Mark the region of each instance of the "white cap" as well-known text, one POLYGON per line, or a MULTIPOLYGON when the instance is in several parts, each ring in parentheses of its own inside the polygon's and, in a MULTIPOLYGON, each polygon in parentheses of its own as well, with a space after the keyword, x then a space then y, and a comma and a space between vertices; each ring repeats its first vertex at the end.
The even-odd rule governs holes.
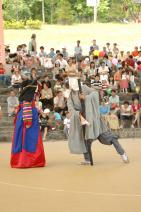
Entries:
POLYGON ((50 113, 50 111, 47 107, 44 111, 44 113, 47 113, 45 114, 50 113))

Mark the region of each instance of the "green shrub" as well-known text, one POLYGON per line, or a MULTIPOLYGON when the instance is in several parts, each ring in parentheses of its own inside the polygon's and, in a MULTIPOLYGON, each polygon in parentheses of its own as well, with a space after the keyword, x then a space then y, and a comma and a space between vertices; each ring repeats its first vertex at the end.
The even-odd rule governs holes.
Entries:
POLYGON ((41 25, 42 25, 41 21, 37 20, 27 20, 26 22, 26 26, 24 21, 19 21, 13 20, 11 21, 4 21, 4 28, 7 29, 23 29, 27 28, 32 29, 41 29, 41 25))
POLYGON ((26 21, 26 27, 32 29, 41 29, 42 24, 41 21, 37 20, 30 20, 32 19, 26 21))
POLYGON ((13 20, 11 21, 4 21, 4 28, 7 29, 24 29, 25 27, 25 25, 23 21, 17 21, 13 20))

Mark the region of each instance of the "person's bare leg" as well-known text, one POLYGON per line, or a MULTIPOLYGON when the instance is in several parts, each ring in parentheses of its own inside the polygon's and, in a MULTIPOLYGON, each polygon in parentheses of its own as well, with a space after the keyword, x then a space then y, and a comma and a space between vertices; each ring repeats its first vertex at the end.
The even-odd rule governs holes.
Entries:
POLYGON ((44 130, 43 140, 46 140, 47 132, 47 127, 45 127, 44 130))

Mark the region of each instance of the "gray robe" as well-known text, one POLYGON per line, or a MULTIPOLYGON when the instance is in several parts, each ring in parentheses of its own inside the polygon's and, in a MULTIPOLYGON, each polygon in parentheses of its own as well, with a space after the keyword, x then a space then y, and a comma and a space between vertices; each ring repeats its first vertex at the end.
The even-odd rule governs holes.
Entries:
POLYGON ((85 96, 85 110, 86 120, 90 123, 90 127, 86 125, 85 130, 85 139, 83 135, 83 130, 80 121, 79 114, 82 110, 81 103, 79 99, 78 92, 79 91, 71 91, 70 95, 67 101, 68 109, 69 112, 71 112, 71 123, 69 133, 68 142, 69 148, 71 153, 76 154, 80 154, 85 153, 88 151, 86 149, 84 140, 93 139, 91 140, 96 140, 99 135, 107 131, 107 127, 106 126, 103 122, 100 117, 99 108, 99 96, 98 92, 92 89, 85 85, 82 88, 83 93, 85 96))

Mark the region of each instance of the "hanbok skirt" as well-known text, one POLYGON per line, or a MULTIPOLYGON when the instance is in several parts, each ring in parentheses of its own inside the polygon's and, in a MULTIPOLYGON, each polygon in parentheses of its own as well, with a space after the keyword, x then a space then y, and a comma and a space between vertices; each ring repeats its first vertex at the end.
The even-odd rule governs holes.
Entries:
POLYGON ((45 165, 45 157, 43 145, 42 138, 39 125, 38 116, 38 112, 36 108, 32 106, 32 112, 33 116, 32 120, 32 124, 30 128, 26 128, 26 127, 23 121, 23 109, 21 105, 15 119, 15 127, 13 136, 12 141, 12 145, 11 158, 10 163, 12 168, 25 168, 44 167, 45 165))

